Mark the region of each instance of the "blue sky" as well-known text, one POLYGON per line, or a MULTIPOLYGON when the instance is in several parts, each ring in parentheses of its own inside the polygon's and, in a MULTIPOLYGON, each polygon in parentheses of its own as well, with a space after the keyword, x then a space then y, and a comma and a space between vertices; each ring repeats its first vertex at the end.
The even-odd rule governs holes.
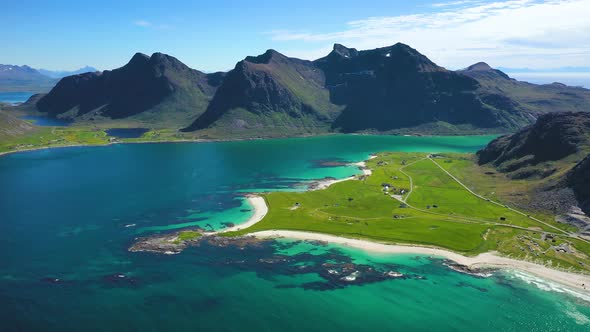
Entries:
POLYGON ((193 68, 210 71, 230 69, 247 55, 257 55, 271 47, 290 56, 313 59, 327 54, 335 42, 362 49, 391 45, 399 41, 413 46, 439 64, 452 69, 461 68, 477 61, 487 61, 493 66, 543 69, 562 67, 590 67, 590 0, 522 0, 488 1, 483 0, 427 1, 363 0, 317 1, 299 0, 295 2, 277 1, 124 1, 120 0, 86 1, 35 1, 22 0, 3 2, 0 24, 0 64, 27 64, 37 68, 58 69, 74 69, 88 64, 101 69, 112 69, 125 64, 136 51, 150 54, 158 51, 173 55, 193 68))

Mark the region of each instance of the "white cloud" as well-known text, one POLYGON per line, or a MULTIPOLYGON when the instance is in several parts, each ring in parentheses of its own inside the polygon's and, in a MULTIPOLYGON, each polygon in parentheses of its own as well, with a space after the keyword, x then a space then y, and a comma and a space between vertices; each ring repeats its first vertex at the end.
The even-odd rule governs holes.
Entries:
POLYGON ((148 21, 144 20, 138 20, 133 23, 137 26, 144 27, 151 27, 152 25, 152 23, 148 21))
MULTIPOLYGON (((315 50, 308 51, 310 55, 316 54, 317 50, 325 48, 328 42, 338 42, 353 47, 364 49, 390 45, 399 41, 411 45, 441 65, 453 68, 461 68, 478 61, 486 61, 495 66, 542 68, 569 66, 590 66, 590 0, 509 0, 489 3, 469 1, 456 1, 439 4, 442 9, 433 13, 380 17, 374 17, 348 22, 345 30, 328 33, 323 33, 277 30, 271 32, 271 39, 281 41, 301 41, 314 44, 315 50), (448 10, 448 6, 460 6, 448 10)), ((305 51, 299 51, 299 55, 305 55, 305 51)))
POLYGON ((465 5, 469 4, 480 3, 483 1, 479 0, 462 0, 460 1, 455 1, 436 3, 432 4, 433 7, 449 7, 465 5))
POLYGON ((155 24, 149 21, 145 20, 137 20, 133 22, 133 24, 139 27, 145 28, 158 29, 160 30, 169 29, 173 27, 167 24, 155 24))

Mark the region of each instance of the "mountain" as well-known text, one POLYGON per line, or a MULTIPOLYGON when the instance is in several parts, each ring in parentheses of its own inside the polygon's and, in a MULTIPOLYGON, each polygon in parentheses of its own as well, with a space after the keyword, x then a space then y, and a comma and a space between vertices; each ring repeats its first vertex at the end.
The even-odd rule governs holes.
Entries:
POLYGON ((55 84, 57 80, 44 75, 29 66, 4 65, 0 64, 0 92, 45 92, 50 90, 55 84))
POLYGON ((457 72, 476 79, 480 85, 479 91, 484 94, 491 93, 505 96, 515 103, 521 109, 523 113, 528 115, 532 118, 536 118, 538 115, 550 112, 564 112, 568 111, 573 112, 586 111, 590 111, 590 90, 579 87, 573 87, 558 83, 540 85, 519 81, 511 78, 501 70, 494 69, 485 63, 481 62, 457 72))
POLYGON ((500 137, 489 143, 487 147, 476 153, 480 164, 492 166, 499 172, 510 178, 515 179, 514 186, 522 186, 527 189, 529 193, 530 205, 554 212, 566 213, 576 206, 582 209, 586 214, 590 215, 590 161, 590 112, 564 112, 541 115, 533 125, 524 128, 513 134, 500 137))
POLYGON ((534 121, 538 115, 550 111, 567 111, 590 106, 590 90, 565 87, 539 87, 512 80, 505 74, 481 62, 461 71, 450 71, 437 65, 416 50, 399 42, 393 46, 363 51, 337 44, 327 56, 312 62, 287 57, 273 50, 256 57, 247 57, 230 72, 206 112, 184 131, 203 131, 216 134, 237 130, 245 135, 267 134, 281 131, 307 133, 316 131, 337 132, 425 133, 436 134, 511 132, 534 121), (535 93, 534 100, 528 100, 518 92, 510 91, 508 84, 496 89, 504 81, 513 86, 522 84, 535 93), (553 99, 559 100, 557 107, 553 99))
POLYGON ((56 79, 60 79, 64 77, 69 76, 81 74, 91 72, 95 72, 99 71, 95 68, 90 66, 86 66, 77 70, 71 71, 55 71, 44 69, 37 69, 38 72, 48 77, 56 79))
POLYGON ((557 84, 537 85, 518 81, 484 63, 478 63, 459 71, 451 71, 439 66, 408 45, 399 43, 392 46, 362 51, 336 44, 328 55, 315 61, 307 61, 289 57, 271 49, 258 56, 248 56, 227 73, 206 74, 188 67, 173 57, 158 53, 151 56, 136 54, 127 65, 112 71, 87 73, 65 77, 45 96, 39 96, 21 106, 21 110, 33 108, 54 117, 66 117, 81 123, 89 121, 93 123, 119 121, 129 125, 182 129, 189 136, 207 138, 228 138, 286 136, 341 132, 412 134, 469 134, 513 132, 535 121, 541 115, 549 112, 590 111, 590 90, 557 84))
POLYGON ((421 126, 431 124, 435 126, 463 126, 467 129, 480 128, 491 131, 498 130, 502 131, 513 130, 527 123, 527 119, 515 110, 509 101, 504 103, 504 97, 493 93, 477 94, 478 82, 471 78, 442 68, 414 49, 404 44, 399 43, 392 46, 364 51, 359 51, 336 44, 332 52, 327 56, 315 61, 316 65, 324 71, 327 85, 334 103, 344 106, 344 110, 333 126, 347 132, 372 130, 385 132, 401 128, 421 126))
POLYGON ((273 50, 269 50, 262 55, 255 57, 248 57, 238 63, 227 75, 208 108, 186 131, 190 131, 212 127, 223 130, 254 131, 260 130, 271 131, 279 134, 327 131, 339 112, 338 107, 330 102, 329 91, 324 87, 325 83, 324 73, 311 62, 287 57, 273 50))
POLYGON ((40 98, 36 105, 39 111, 44 112, 53 117, 68 118, 80 121, 108 121, 114 119, 123 119, 151 124, 157 127, 180 127, 191 122, 205 110, 223 77, 222 73, 207 74, 191 69, 175 58, 161 53, 154 53, 151 57, 137 52, 127 64, 120 68, 109 71, 87 73, 65 77, 46 95, 40 98))

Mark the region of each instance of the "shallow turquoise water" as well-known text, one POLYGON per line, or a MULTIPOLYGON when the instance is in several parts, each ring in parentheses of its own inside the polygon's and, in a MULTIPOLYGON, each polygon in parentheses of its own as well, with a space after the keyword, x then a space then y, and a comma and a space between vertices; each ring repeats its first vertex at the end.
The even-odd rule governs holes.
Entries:
POLYGON ((482 279, 456 273, 443 266, 442 261, 421 256, 368 254, 357 250, 289 241, 282 241, 244 250, 203 245, 175 256, 128 252, 127 248, 137 236, 188 226, 217 229, 246 220, 251 212, 238 193, 263 190, 291 190, 302 187, 305 180, 330 176, 345 177, 359 172, 354 166, 322 167, 322 161, 360 161, 377 151, 474 152, 492 137, 451 137, 332 136, 311 138, 239 142, 186 144, 140 144, 103 147, 55 149, 16 154, 0 157, 0 331, 162 331, 229 330, 233 331, 310 330, 378 330, 585 331, 590 327, 590 308, 586 302, 568 294, 547 291, 526 282, 511 273, 499 273, 490 278, 482 279), (369 282, 348 287, 322 277, 325 262, 349 262, 402 272, 407 278, 369 282))

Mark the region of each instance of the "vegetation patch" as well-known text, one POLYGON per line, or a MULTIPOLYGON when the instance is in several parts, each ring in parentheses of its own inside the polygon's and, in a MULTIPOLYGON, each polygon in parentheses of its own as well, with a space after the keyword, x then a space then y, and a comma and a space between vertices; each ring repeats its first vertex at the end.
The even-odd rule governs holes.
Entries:
POLYGON ((262 194, 270 208, 268 214, 258 223, 248 228, 224 235, 234 236, 267 230, 286 230, 314 232, 387 243, 410 244, 439 247, 467 255, 474 255, 489 251, 496 251, 511 257, 533 261, 557 268, 580 271, 590 271, 590 244, 571 233, 569 228, 552 221, 549 215, 529 212, 514 208, 509 202, 498 201, 498 195, 484 196, 508 185, 504 181, 489 180, 482 168, 475 168, 472 155, 450 154, 445 156, 416 153, 384 153, 366 163, 373 173, 369 176, 359 176, 354 180, 337 183, 323 190, 303 192, 276 192, 262 194), (475 183, 474 187, 465 185, 454 172, 468 170, 462 177, 475 183), (483 197, 476 189, 482 189, 483 197))

